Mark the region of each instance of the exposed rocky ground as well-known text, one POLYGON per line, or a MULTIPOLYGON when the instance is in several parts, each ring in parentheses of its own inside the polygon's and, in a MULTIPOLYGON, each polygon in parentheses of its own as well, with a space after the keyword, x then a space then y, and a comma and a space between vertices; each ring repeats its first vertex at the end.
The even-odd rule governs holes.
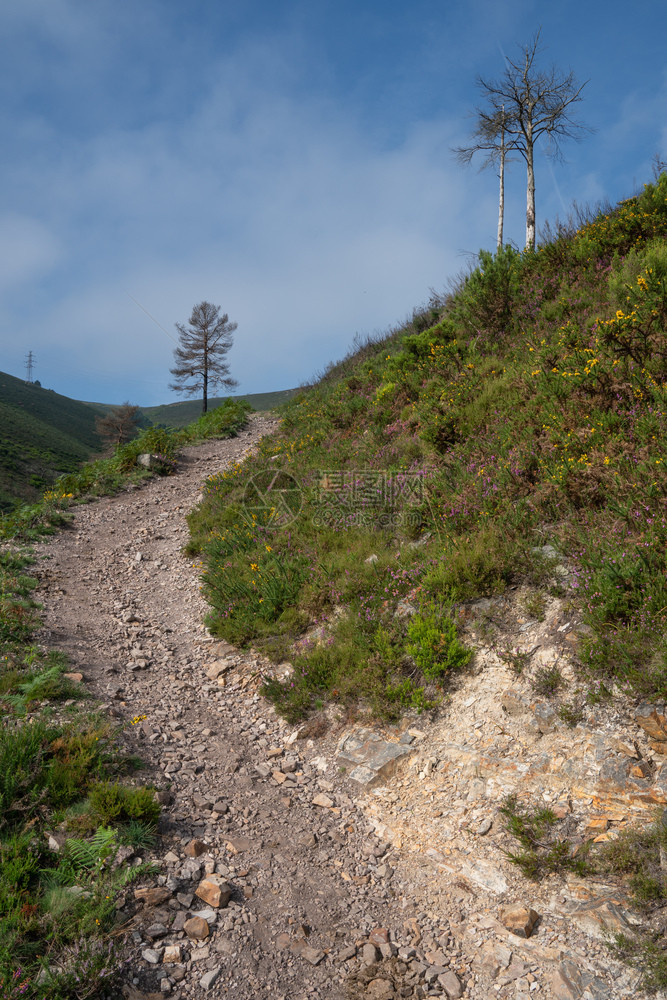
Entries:
POLYGON ((391 732, 329 718, 329 726, 289 727, 258 694, 262 673, 271 668, 258 657, 210 639, 202 623, 207 609, 199 593, 198 568, 181 553, 187 539, 186 512, 197 503, 203 479, 247 455, 273 421, 256 415, 240 437, 187 449, 176 476, 154 479, 142 488, 77 508, 72 526, 38 548, 44 618, 43 642, 65 651, 88 688, 125 727, 127 745, 148 763, 140 779, 159 788, 163 811, 157 847, 122 858, 124 864, 154 858, 161 872, 119 901, 119 924, 128 932, 125 996, 272 998, 367 998, 377 1000, 431 996, 482 998, 627 998, 637 996, 637 976, 613 960, 603 938, 633 919, 618 885, 553 876, 538 884, 526 881, 503 853, 513 846, 497 810, 509 792, 554 808, 573 837, 607 836, 667 799, 660 744, 629 713, 590 708, 574 728, 560 721, 547 698, 537 699, 526 678, 527 671, 557 662, 566 679, 579 628, 552 597, 541 622, 520 618, 520 592, 472 607, 465 625, 477 657, 435 719, 413 716, 391 732), (520 676, 488 644, 482 626, 501 620, 507 645, 528 664, 520 676))

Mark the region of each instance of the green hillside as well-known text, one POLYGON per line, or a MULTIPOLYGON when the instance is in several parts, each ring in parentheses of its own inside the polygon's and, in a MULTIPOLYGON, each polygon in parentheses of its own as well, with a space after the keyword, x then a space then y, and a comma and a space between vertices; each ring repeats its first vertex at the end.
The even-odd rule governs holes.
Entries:
POLYGON ((34 499, 61 473, 74 471, 95 452, 100 450, 100 440, 95 431, 95 409, 46 389, 0 372, 0 510, 10 509, 17 500, 29 501, 34 499))
MULTIPOLYGON (((161 424, 168 427, 181 428, 185 427, 200 417, 202 404, 200 399, 193 399, 174 403, 142 408, 142 412, 152 424, 161 424)), ((261 411, 271 410, 287 401, 299 392, 298 388, 267 393, 259 393, 230 397, 248 402, 254 410, 261 411)), ((222 404, 227 397, 217 397, 209 400, 209 411, 222 404)))
MULTIPOLYGON (((480 253, 479 264, 448 297, 435 298, 403 328, 361 347, 285 407, 282 428, 243 466, 209 479, 201 507, 191 515, 192 553, 202 553, 210 629, 232 642, 251 644, 296 668, 287 681, 269 681, 265 690, 286 717, 296 719, 329 700, 354 711, 359 704, 391 718, 406 705, 422 707, 433 690, 468 659, 455 625, 475 612, 476 602, 520 585, 531 616, 537 615, 551 593, 566 597, 586 628, 579 652, 583 682, 577 697, 599 698, 614 690, 648 698, 667 698, 667 527, 665 457, 667 425, 667 174, 639 194, 579 227, 565 226, 535 252, 480 253), (566 560, 569 585, 562 584, 561 561, 566 560)), ((492 625, 481 615, 479 631, 485 635, 492 625)))

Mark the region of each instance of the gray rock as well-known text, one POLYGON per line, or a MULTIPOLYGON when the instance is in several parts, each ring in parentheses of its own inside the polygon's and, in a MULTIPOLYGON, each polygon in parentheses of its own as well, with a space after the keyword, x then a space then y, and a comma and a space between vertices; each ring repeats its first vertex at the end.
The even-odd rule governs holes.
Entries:
POLYGON ((216 967, 203 975, 200 980, 200 984, 205 990, 209 990, 214 984, 220 975, 221 967, 216 967))
POLYGON ((548 543, 542 546, 533 547, 531 550, 533 554, 539 555, 546 559, 556 559, 560 557, 560 555, 554 547, 548 543))
POLYGON ((141 953, 141 957, 150 964, 159 964, 165 949, 154 949, 146 948, 141 953))
POLYGON ((343 737, 338 746, 337 761, 340 766, 353 767, 349 777, 359 784, 369 787, 382 783, 396 771, 397 762, 410 754, 413 750, 409 745, 387 741, 380 734, 368 729, 360 729, 343 737))
POLYGON ((375 963, 378 961, 379 955, 378 951, 375 945, 368 942, 361 948, 361 960, 363 964, 367 966, 375 963))
POLYGON ((147 928, 145 932, 148 937, 154 940, 164 937, 168 934, 168 929, 163 923, 154 923, 147 928))
POLYGON ((147 453, 142 453, 137 456, 137 464, 145 468, 152 469, 158 467, 161 463, 157 456, 147 453))
POLYGON ((447 996, 453 1000, 457 1000, 462 996, 463 990, 463 986, 457 975, 449 970, 438 976, 438 983, 444 990, 447 996))
POLYGON ((355 958, 357 953, 357 947, 353 945, 344 949, 339 953, 338 957, 341 962, 349 961, 351 959, 355 958))
POLYGON ((594 1000, 607 1000, 610 996, 609 987, 607 983, 582 969, 574 961, 566 960, 560 964, 553 977, 551 984, 554 997, 558 1000, 578 1000, 584 995, 594 1000))

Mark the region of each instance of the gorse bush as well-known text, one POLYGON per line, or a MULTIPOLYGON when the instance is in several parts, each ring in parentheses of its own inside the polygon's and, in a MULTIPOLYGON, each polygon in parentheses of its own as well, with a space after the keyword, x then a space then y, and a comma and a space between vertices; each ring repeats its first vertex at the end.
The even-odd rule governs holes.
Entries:
MULTIPOLYGON (((602 341, 621 359, 634 363, 657 378, 663 377, 667 367, 667 339, 664 334, 667 327, 667 245, 662 242, 652 242, 639 254, 634 248, 610 278, 611 291, 618 304, 615 315, 601 324, 602 341)), ((660 386, 656 380, 655 387, 659 392, 660 386)))
POLYGON ((508 245, 495 254, 482 250, 479 254, 479 264, 462 282, 451 306, 452 318, 468 335, 472 334, 485 339, 496 340, 513 332, 513 319, 521 278, 521 254, 508 245))

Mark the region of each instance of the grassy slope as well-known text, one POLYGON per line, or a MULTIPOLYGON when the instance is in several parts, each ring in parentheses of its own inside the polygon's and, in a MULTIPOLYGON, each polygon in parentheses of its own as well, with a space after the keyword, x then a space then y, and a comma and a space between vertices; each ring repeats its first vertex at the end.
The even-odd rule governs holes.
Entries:
MULTIPOLYGON (((181 428, 198 419, 201 414, 201 400, 196 399, 158 406, 142 408, 142 413, 154 424, 163 424, 169 427, 181 428)), ((250 394, 230 398, 247 401, 253 409, 259 411, 265 411, 270 410, 292 398, 300 390, 294 389, 274 392, 250 394)), ((209 409, 211 410, 220 405, 228 397, 217 397, 209 400, 209 409)))
POLYGON ((666 578, 667 520, 664 504, 665 381, 667 370, 667 176, 578 230, 563 231, 536 253, 481 254, 479 266, 447 301, 435 301, 407 325, 334 366, 316 387, 287 404, 282 430, 245 466, 211 479, 204 502, 191 518, 192 550, 203 552, 211 628, 232 641, 253 643, 294 663, 297 671, 285 684, 271 683, 267 689, 285 715, 295 718, 327 699, 364 702, 387 716, 424 700, 425 683, 440 679, 465 657, 457 650, 454 623, 464 604, 520 581, 539 589, 558 584, 540 548, 548 543, 569 558, 576 583, 573 598, 591 627, 581 664, 598 687, 618 686, 649 697, 667 696, 666 578), (294 644, 313 623, 327 621, 327 641, 294 644), (257 473, 273 491, 273 511, 253 491, 257 473), (406 598, 419 613, 396 618, 395 611, 406 598), (302 509, 283 530, 278 521, 302 502, 302 509))
POLYGON ((89 406, 0 372, 0 509, 9 509, 17 499, 32 500, 60 473, 74 470, 100 448, 100 441, 95 431, 95 412, 89 406))

